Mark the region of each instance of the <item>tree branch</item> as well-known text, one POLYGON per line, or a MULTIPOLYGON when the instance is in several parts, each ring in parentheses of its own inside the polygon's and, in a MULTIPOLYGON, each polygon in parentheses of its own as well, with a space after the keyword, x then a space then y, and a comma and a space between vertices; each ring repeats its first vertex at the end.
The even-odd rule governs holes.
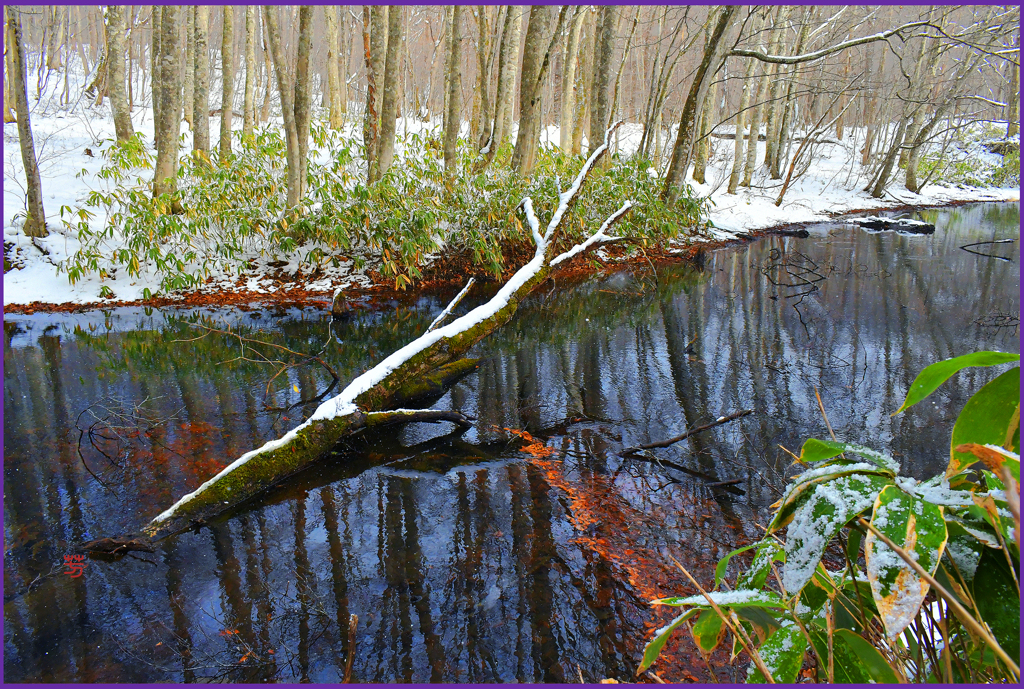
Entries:
POLYGON ((683 440, 695 434, 752 414, 754 410, 745 410, 721 417, 715 421, 705 425, 690 429, 678 436, 665 440, 633 447, 627 448, 617 454, 621 457, 635 453, 642 450, 667 447, 683 440))
POLYGON ((753 58, 763 62, 790 65, 817 60, 837 52, 860 45, 888 39, 894 35, 900 35, 903 31, 922 26, 932 26, 931 21, 919 21, 906 24, 891 30, 843 42, 839 44, 810 53, 793 56, 767 55, 759 51, 733 49, 729 54, 730 56, 747 57, 753 58))

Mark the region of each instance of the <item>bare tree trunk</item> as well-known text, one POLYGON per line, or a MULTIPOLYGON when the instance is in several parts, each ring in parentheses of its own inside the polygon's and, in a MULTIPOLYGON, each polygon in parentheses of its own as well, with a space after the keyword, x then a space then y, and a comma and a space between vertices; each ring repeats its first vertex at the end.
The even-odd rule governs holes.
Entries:
MULTIPOLYGON (((744 138, 745 132, 746 112, 753 86, 751 82, 756 65, 755 60, 749 58, 741 85, 741 96, 735 120, 734 153, 733 165, 730 176, 727 193, 735 194, 738 188, 745 157, 744 138)), ((752 145, 756 150, 756 138, 752 145)))
MULTIPOLYGON (((793 106, 793 93, 794 79, 790 76, 785 87, 785 96, 781 104, 778 133, 775 145, 775 156, 772 162, 770 179, 781 179, 783 160, 786 156, 786 144, 791 126, 791 114, 793 106)), ((794 50, 794 55, 799 55, 803 48, 815 10, 815 6, 809 6, 805 10, 802 24, 794 50)), ((795 71, 795 66, 791 73, 795 71)))
POLYGON ((381 100, 379 92, 385 66, 386 46, 384 33, 386 29, 386 16, 387 8, 378 6, 364 7, 364 47, 367 75, 367 97, 364 118, 364 139, 368 168, 368 183, 372 183, 379 179, 379 170, 376 156, 379 150, 379 111, 381 100))
POLYGON ((726 36, 739 21, 739 14, 736 6, 725 6, 720 9, 714 28, 700 64, 697 69, 681 113, 679 128, 664 186, 661 195, 662 199, 670 203, 675 201, 683 185, 693 152, 698 114, 702 108, 710 85, 721 66, 729 49, 726 36))
POLYGON ((490 76, 491 35, 489 11, 489 7, 481 5, 476 7, 478 36, 477 47, 478 76, 475 97, 475 102, 477 106, 470 137, 471 141, 479 142, 490 121, 490 96, 489 92, 490 76))
MULTIPOLYGON (((609 115, 608 126, 619 116, 620 110, 620 92, 621 78, 632 47, 633 41, 638 24, 641 7, 637 6, 631 28, 625 44, 619 66, 617 70, 612 93, 611 106, 609 115)), ((618 145, 618 139, 616 139, 616 152, 618 145)), ((618 137, 618 131, 615 136, 618 137)))
POLYGON ((161 12, 160 65, 161 80, 158 91, 160 100, 160 119, 156 124, 159 134, 154 176, 154 197, 160 196, 165 193, 173 193, 176 189, 176 178, 178 166, 178 137, 180 129, 181 85, 182 76, 178 64, 181 51, 180 28, 181 6, 164 6, 161 12))
POLYGON ((124 6, 108 6, 106 10, 106 28, 108 48, 107 70, 112 112, 114 121, 117 141, 123 142, 130 138, 134 133, 127 102, 127 95, 125 89, 125 25, 124 6))
POLYGON ((281 99, 286 138, 287 172, 287 204, 289 208, 295 208, 301 200, 299 145, 295 116, 294 91, 286 65, 277 16, 278 10, 276 6, 263 6, 263 18, 267 31, 268 41, 277 79, 279 95, 281 99))
POLYGON ((446 177, 450 177, 454 174, 457 152, 457 142, 461 121, 461 44, 462 36, 461 31, 462 5, 454 5, 452 13, 452 20, 449 29, 449 47, 446 67, 447 105, 443 125, 443 153, 446 177))
POLYGON ((489 163, 498 149, 502 144, 508 132, 507 123, 510 119, 509 112, 512 107, 512 100, 515 84, 514 77, 518 59, 522 11, 520 7, 510 6, 507 10, 503 29, 499 56, 494 116, 489 141, 487 145, 485 162, 489 163))
POLYGON ((195 82, 195 13, 192 7, 188 6, 184 8, 186 38, 185 43, 185 61, 183 77, 183 109, 184 119, 194 132, 194 104, 195 82))
POLYGON ((584 28, 585 38, 581 39, 584 44, 577 76, 577 101, 573 124, 571 155, 579 155, 582 151, 582 140, 588 123, 593 101, 592 79, 593 75, 593 61, 596 43, 597 22, 598 12, 587 8, 585 12, 584 28))
POLYGON ((221 56, 222 78, 221 123, 219 146, 219 157, 222 164, 229 158, 231 151, 231 129, 233 117, 234 91, 235 72, 234 67, 234 8, 229 5, 223 6, 221 56))
POLYGON ((340 11, 339 18, 339 23, 341 34, 341 47, 339 54, 340 93, 339 97, 342 115, 348 113, 349 89, 350 63, 356 30, 354 22, 350 20, 350 14, 346 11, 340 11))
POLYGON ((158 95, 160 81, 160 61, 159 56, 161 52, 160 44, 162 23, 161 18, 162 6, 153 6, 151 10, 150 22, 152 35, 150 52, 151 62, 151 78, 150 82, 154 128, 154 141, 159 146, 157 124, 160 120, 160 99, 158 95))
POLYGON ((718 90, 718 84, 714 83, 710 87, 702 108, 698 130, 698 134, 695 144, 693 179, 702 184, 706 183, 706 169, 710 154, 710 132, 712 127, 711 122, 718 90))
POLYGON ((69 9, 65 7, 54 6, 49 8, 47 32, 48 36, 46 44, 46 61, 47 75, 52 71, 61 69, 63 65, 60 49, 65 40, 64 23, 64 14, 69 9))
POLYGON ((243 113, 243 127, 242 134, 243 138, 252 137, 255 125, 255 99, 256 77, 255 38, 256 26, 256 7, 252 5, 246 5, 246 13, 245 70, 245 77, 243 113))
POLYGON ((545 86, 553 52, 562 32, 568 10, 567 6, 561 6, 553 31, 550 31, 552 14, 555 8, 551 6, 533 6, 529 23, 520 88, 520 125, 512 160, 512 167, 520 175, 529 175, 533 171, 539 146, 543 122, 543 103, 542 96, 545 86), (530 36, 536 32, 538 50, 531 49, 530 36))
POLYGON ((402 6, 391 6, 388 12, 388 36, 383 85, 381 122, 378 161, 379 176, 383 176, 393 162, 397 119, 401 92, 401 79, 403 72, 402 62, 404 51, 402 30, 404 9, 402 6))
MULTIPOLYGON (((765 103, 764 100, 768 92, 769 76, 772 71, 772 65, 762 65, 762 75, 758 82, 757 91, 755 97, 755 105, 752 111, 746 161, 743 178, 741 185, 747 187, 751 185, 753 174, 756 168, 758 141, 760 137, 760 126, 766 111, 771 112, 771 103, 765 103)), ((768 50, 770 54, 776 54, 782 38, 782 32, 777 23, 775 28, 771 33, 768 50)), ((783 15, 782 10, 787 8, 780 8, 776 18, 783 15)), ((766 145, 768 132, 771 126, 766 126, 766 145)))
POLYGON ((342 114, 339 75, 338 44, 339 40, 338 31, 338 6, 330 5, 324 7, 327 47, 327 86, 329 117, 329 126, 333 129, 340 129, 342 125, 342 114))
POLYGON ((892 169, 902 148, 908 118, 905 117, 900 119, 892 144, 883 162, 871 191, 872 198, 880 198, 883 196, 885 187, 888 182, 892 169))
POLYGON ((11 84, 14 78, 12 75, 13 71, 9 69, 10 59, 9 51, 14 49, 9 47, 7 38, 8 33, 5 20, 4 41, 4 88, 3 101, 4 109, 3 120, 4 124, 15 122, 16 118, 12 106, 14 99, 11 89, 11 84))
MULTIPOLYGON (((771 64, 768 71, 771 76, 771 86, 769 90, 769 102, 767 106, 766 131, 766 151, 764 163, 766 168, 770 170, 776 165, 778 134, 783 108, 783 99, 781 94, 786 86, 783 79, 783 66, 779 64, 771 64)), ((780 50, 783 44, 784 34, 788 31, 789 17, 792 8, 788 6, 778 7, 775 23, 774 39, 776 54, 780 50)))
POLYGON ((876 112, 877 90, 870 88, 872 84, 872 78, 881 73, 884 59, 881 49, 881 42, 867 52, 867 64, 865 68, 866 82, 870 90, 865 92, 862 100, 863 116, 866 127, 866 134, 864 147, 862 151, 861 166, 867 166, 871 159, 873 144, 877 129, 876 120, 876 112), (872 55, 876 56, 877 72, 873 71, 872 55))
POLYGON ((542 93, 538 83, 543 57, 542 52, 545 46, 550 23, 551 7, 543 5, 535 5, 530 7, 530 12, 524 44, 523 61, 520 79, 520 115, 518 132, 511 162, 513 169, 522 175, 528 175, 533 169, 540 129, 542 93))
POLYGON ((506 73, 509 80, 507 89, 505 93, 502 114, 502 130, 504 134, 503 140, 509 138, 512 132, 512 128, 515 118, 516 75, 519 70, 519 56, 522 45, 523 20, 527 14, 521 7, 512 28, 512 46, 513 50, 510 62, 507 66, 506 73))
MULTIPOLYGON (((1009 82, 1006 116, 1007 118, 1007 138, 1015 136, 1019 133, 1019 117, 1020 95, 1019 72, 1019 65, 1017 61, 1011 61, 1010 67, 1011 71, 1009 82)), ((1013 42, 1019 46, 1019 38, 1013 42)))
POLYGON ((26 214, 23 231, 27 237, 44 237, 48 236, 42 199, 41 180, 39 173, 31 128, 27 94, 25 60, 20 17, 20 8, 6 6, 4 10, 6 17, 6 32, 8 55, 8 75, 12 82, 10 87, 13 92, 21 154, 26 176, 26 214))
POLYGON ((610 89, 612 73, 612 58, 614 50, 614 41, 618 18, 618 8, 614 6, 601 6, 596 32, 595 59, 592 83, 593 87, 589 143, 589 149, 591 153, 602 143, 601 136, 608 126, 611 113, 610 89))
POLYGON ((579 46, 583 23, 587 11, 586 7, 575 7, 568 37, 563 55, 563 64, 561 86, 561 96, 559 126, 560 147, 564 154, 572 154, 573 138, 572 134, 575 103, 576 79, 576 70, 579 59, 579 46))
POLYGON ((311 86, 309 74, 313 12, 313 5, 301 5, 299 9, 299 30, 296 62, 294 108, 295 108, 294 123, 298 147, 298 164, 299 200, 305 197, 308 183, 307 174, 308 146, 310 134, 311 109, 311 86))
POLYGON ((268 28, 265 20, 261 20, 261 34, 263 42, 263 51, 262 49, 265 76, 264 87, 264 95, 260 115, 260 122, 265 123, 269 120, 272 92, 272 80, 273 62, 268 35, 268 28))
POLYGON ((195 9, 194 97, 193 101, 194 115, 193 151, 207 152, 210 148, 209 106, 210 69, 208 40, 210 6, 198 5, 195 9))

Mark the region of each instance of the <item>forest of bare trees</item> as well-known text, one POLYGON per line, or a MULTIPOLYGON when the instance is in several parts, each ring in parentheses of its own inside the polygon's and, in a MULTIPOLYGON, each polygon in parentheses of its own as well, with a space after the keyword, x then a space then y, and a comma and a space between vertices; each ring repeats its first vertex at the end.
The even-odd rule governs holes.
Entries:
POLYGON ((661 175, 661 200, 672 203, 689 178, 702 183, 715 140, 730 139, 728 190, 768 184, 780 200, 813 162, 818 144, 845 140, 859 151, 858 185, 876 198, 898 182, 915 193, 942 171, 935 162, 969 126, 990 124, 1015 137, 1019 115, 1019 10, 1016 6, 904 7, 479 6, 413 7, 289 6, 285 7, 57 6, 8 8, 5 37, 5 119, 17 119, 28 173, 29 232, 46 233, 33 168, 26 70, 35 69, 37 90, 52 80, 64 80, 64 104, 86 99, 101 111, 108 107, 121 142, 151 116, 157 153, 153 189, 155 195, 174 189, 179 135, 190 130, 195 153, 210 157, 210 120, 219 119, 218 159, 232 153, 232 126, 249 136, 257 125, 278 121, 287 143, 287 205, 294 207, 305 195, 310 123, 321 118, 335 130, 354 117, 365 148, 365 180, 372 184, 395 163, 395 141, 410 120, 438 122, 445 168, 453 169, 460 135, 477 151, 476 171, 488 167, 502 143, 515 142, 508 164, 517 175, 532 175, 540 146, 556 145, 569 155, 593 149, 610 123, 623 119, 640 137, 636 153, 649 159, 661 175), (73 92, 71 72, 84 77, 84 92, 73 92), (755 133, 766 144, 763 155, 749 142, 755 133))

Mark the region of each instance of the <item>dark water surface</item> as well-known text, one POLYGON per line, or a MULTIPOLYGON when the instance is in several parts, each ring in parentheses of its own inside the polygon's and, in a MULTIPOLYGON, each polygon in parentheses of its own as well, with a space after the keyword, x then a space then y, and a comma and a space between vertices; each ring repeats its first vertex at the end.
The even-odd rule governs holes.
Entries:
MULTIPOLYGON (((349 322, 333 324, 323 310, 117 310, 84 314, 4 317, 4 680, 8 681, 339 681, 344 674, 350 613, 358 615, 352 678, 357 681, 592 681, 633 676, 644 641, 667 618, 646 605, 652 597, 693 591, 668 555, 706 583, 719 557, 758 538, 790 464, 781 446, 797 451, 805 438, 828 436, 814 393, 817 387, 837 437, 888 451, 919 479, 944 467, 951 425, 962 402, 998 371, 974 370, 959 374, 930 401, 893 418, 914 376, 930 362, 979 349, 1019 351, 1019 248, 1017 243, 974 247, 1013 261, 975 255, 957 248, 965 243, 1019 237, 1019 204, 981 204, 921 214, 939 227, 934 236, 875 235, 848 225, 817 226, 809 239, 771 238, 709 254, 705 265, 621 273, 565 289, 543 285, 509 324, 477 347, 483 366, 437 403, 477 418, 472 429, 459 436, 447 425, 418 424, 397 433, 354 440, 325 463, 217 524, 161 542, 156 553, 114 562, 89 559, 80 578, 63 573, 73 543, 133 530, 242 453, 287 430, 313 411, 332 378, 316 363, 289 368, 266 387, 278 366, 258 363, 259 353, 294 363, 287 354, 214 333, 199 339, 198 321, 323 357, 346 382, 423 331, 444 304, 436 297, 360 311, 349 322), (665 438, 726 413, 749 408, 756 414, 652 454, 677 466, 616 457, 622 446, 665 438)), ((708 679, 708 667, 682 635, 655 667, 667 679, 708 679)), ((734 677, 725 656, 712 657, 720 680, 734 677)))

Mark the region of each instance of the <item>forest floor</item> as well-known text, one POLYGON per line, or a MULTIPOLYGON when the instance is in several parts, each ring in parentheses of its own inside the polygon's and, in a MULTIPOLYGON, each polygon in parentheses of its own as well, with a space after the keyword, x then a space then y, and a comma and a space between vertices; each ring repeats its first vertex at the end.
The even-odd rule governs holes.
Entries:
MULTIPOLYGON (((103 278, 91 273, 73 285, 58 266, 81 247, 76 236, 61 222, 61 207, 80 208, 90 192, 107 184, 96 176, 104 164, 101 150, 115 135, 108 105, 90 106, 84 97, 68 107, 57 103, 62 83, 55 77, 33 101, 32 126, 39 162, 49 237, 31 240, 20 231, 25 206, 24 179, 16 123, 4 124, 4 308, 5 312, 74 311, 125 305, 246 305, 256 303, 297 304, 328 302, 338 289, 352 301, 393 294, 394 282, 381 276, 372 258, 359 270, 351 259, 307 273, 300 269, 297 256, 310 248, 305 246, 288 256, 253 254, 240 274, 214 274, 199 289, 142 300, 145 288, 156 294, 161 278, 153 271, 132 278, 124 272, 103 278)), ((644 260, 682 260, 706 249, 797 225, 828 221, 880 209, 895 211, 979 201, 1019 201, 1020 189, 948 184, 930 184, 919 194, 910 193, 896 179, 880 200, 863 191, 868 174, 857 159, 864 140, 864 130, 848 129, 844 140, 819 143, 811 167, 791 185, 779 207, 774 204, 783 182, 757 172, 750 187, 728 195, 726 187, 734 153, 730 127, 721 126, 715 132, 705 185, 689 180, 696 195, 710 198, 712 229, 704 236, 682 237, 665 246, 648 251, 644 260)), ((467 275, 485 273, 464 257, 440 255, 424 271, 424 278, 411 289, 426 291, 465 281, 467 275)), ((640 124, 626 123, 620 130, 616 152, 627 156, 637 149, 642 131, 640 124)), ((152 141, 153 123, 151 108, 136 106, 133 115, 134 127, 152 141)), ((406 117, 398 126, 398 136, 440 128, 440 124, 406 117)), ((1000 166, 1002 158, 977 145, 968 153, 982 169, 1000 166)), ((599 251, 597 263, 609 267, 630 260, 624 250, 599 251)), ((579 259, 559 275, 587 273, 602 269, 592 261, 579 259)), ((543 145, 558 145, 558 128, 549 126, 542 135, 543 145)), ((506 251, 508 271, 517 269, 515 246, 506 251)), ((211 141, 218 139, 219 117, 211 117, 211 141)), ((184 125, 185 150, 191 150, 191 132, 184 125)), ((71 83, 70 93, 81 92, 80 84, 71 83)), ((346 133, 353 134, 358 127, 350 123, 346 133)), ((764 142, 759 142, 759 159, 763 158, 764 142)), ((35 81, 30 78, 30 92, 35 94, 35 81)))

